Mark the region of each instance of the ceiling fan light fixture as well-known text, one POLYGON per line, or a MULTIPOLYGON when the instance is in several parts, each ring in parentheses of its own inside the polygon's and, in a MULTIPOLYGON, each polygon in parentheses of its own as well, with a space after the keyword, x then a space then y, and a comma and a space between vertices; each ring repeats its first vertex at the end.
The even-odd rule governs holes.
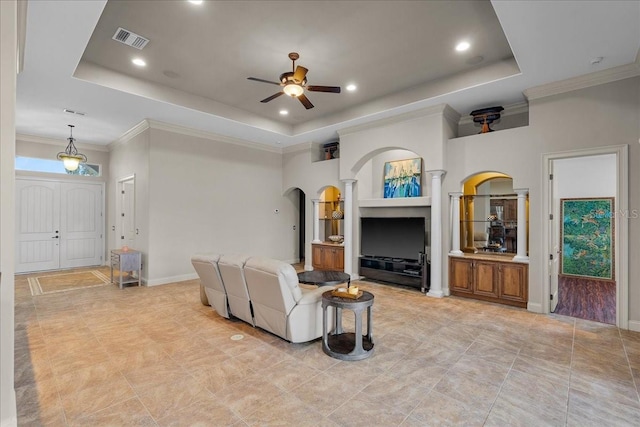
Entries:
POLYGON ((297 97, 303 94, 304 90, 302 86, 293 83, 289 83, 284 86, 283 91, 286 95, 288 95, 292 97, 297 97))
POLYGON ((78 169, 80 163, 86 163, 87 159, 86 155, 79 153, 77 149, 74 144, 75 139, 72 135, 72 132, 74 125, 68 125, 70 128, 70 136, 68 139, 69 143, 64 151, 57 154, 57 158, 63 161, 64 168, 68 171, 72 172, 78 169))

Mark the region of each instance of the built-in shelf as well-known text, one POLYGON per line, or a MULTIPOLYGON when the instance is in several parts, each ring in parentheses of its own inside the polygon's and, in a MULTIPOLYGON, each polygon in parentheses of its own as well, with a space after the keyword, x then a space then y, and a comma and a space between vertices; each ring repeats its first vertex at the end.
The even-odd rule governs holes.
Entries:
POLYGON ((394 198, 386 198, 364 199, 359 199, 359 205, 361 208, 366 207, 412 207, 431 206, 431 197, 426 196, 424 197, 394 198))

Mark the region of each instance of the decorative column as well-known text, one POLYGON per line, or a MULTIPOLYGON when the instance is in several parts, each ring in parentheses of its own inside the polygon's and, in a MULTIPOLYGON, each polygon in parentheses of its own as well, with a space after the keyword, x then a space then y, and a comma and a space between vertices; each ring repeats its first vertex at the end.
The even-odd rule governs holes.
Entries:
POLYGON ((341 180, 345 183, 344 204, 344 272, 348 274, 353 278, 357 276, 354 272, 352 263, 353 259, 353 222, 354 218, 353 205, 353 186, 356 180, 352 179, 341 180))
POLYGON ((513 261, 526 262, 530 261, 526 251, 527 245, 527 225, 526 220, 527 216, 526 207, 526 200, 528 192, 528 189, 514 189, 514 191, 517 195, 517 254, 513 257, 513 261))
POLYGON ((431 174, 431 266, 430 289, 426 296, 441 298, 444 296, 442 288, 442 219, 441 196, 441 180, 446 171, 443 170, 426 171, 431 174))
POLYGON ((464 194, 461 192, 456 192, 452 193, 449 193, 451 200, 452 217, 451 228, 452 229, 451 236, 452 240, 451 245, 451 250, 448 254, 458 256, 463 255, 463 253, 460 249, 460 197, 464 194))
POLYGON ((313 238, 312 243, 323 243, 320 239, 320 235, 319 214, 319 199, 312 199, 313 207, 313 238))

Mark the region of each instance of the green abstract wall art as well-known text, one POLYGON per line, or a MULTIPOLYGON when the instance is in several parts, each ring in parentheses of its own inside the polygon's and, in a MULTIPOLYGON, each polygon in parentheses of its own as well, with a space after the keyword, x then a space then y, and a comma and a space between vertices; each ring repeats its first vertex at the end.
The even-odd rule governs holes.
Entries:
POLYGON ((561 199, 561 216, 562 220, 561 233, 562 252, 561 257, 561 274, 594 278, 605 280, 614 280, 614 198, 585 198, 575 199, 561 199))

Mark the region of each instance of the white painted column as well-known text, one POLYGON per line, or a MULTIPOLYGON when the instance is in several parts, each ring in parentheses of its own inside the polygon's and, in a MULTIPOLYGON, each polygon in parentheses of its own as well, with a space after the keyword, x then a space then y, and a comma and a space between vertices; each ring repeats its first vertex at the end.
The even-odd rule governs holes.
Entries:
POLYGON ((528 189, 514 189, 514 191, 517 195, 517 253, 512 260, 522 262, 528 262, 529 258, 526 251, 527 243, 526 202, 526 198, 528 193, 528 189))
POLYGON ((356 278, 357 274, 353 270, 353 223, 354 219, 353 186, 356 180, 351 179, 341 180, 345 183, 344 206, 344 272, 348 274, 353 278, 356 278))
POLYGON ((460 249, 460 199, 463 194, 462 192, 449 193, 451 200, 452 218, 451 229, 451 250, 448 254, 458 256, 463 255, 463 253, 460 249))
POLYGON ((312 243, 323 243, 320 239, 320 235, 319 214, 319 199, 312 199, 313 207, 313 238, 312 243))
POLYGON ((431 266, 430 289, 426 296, 441 298, 444 296, 442 288, 442 233, 441 180, 446 171, 443 170, 426 171, 431 174, 431 266))

